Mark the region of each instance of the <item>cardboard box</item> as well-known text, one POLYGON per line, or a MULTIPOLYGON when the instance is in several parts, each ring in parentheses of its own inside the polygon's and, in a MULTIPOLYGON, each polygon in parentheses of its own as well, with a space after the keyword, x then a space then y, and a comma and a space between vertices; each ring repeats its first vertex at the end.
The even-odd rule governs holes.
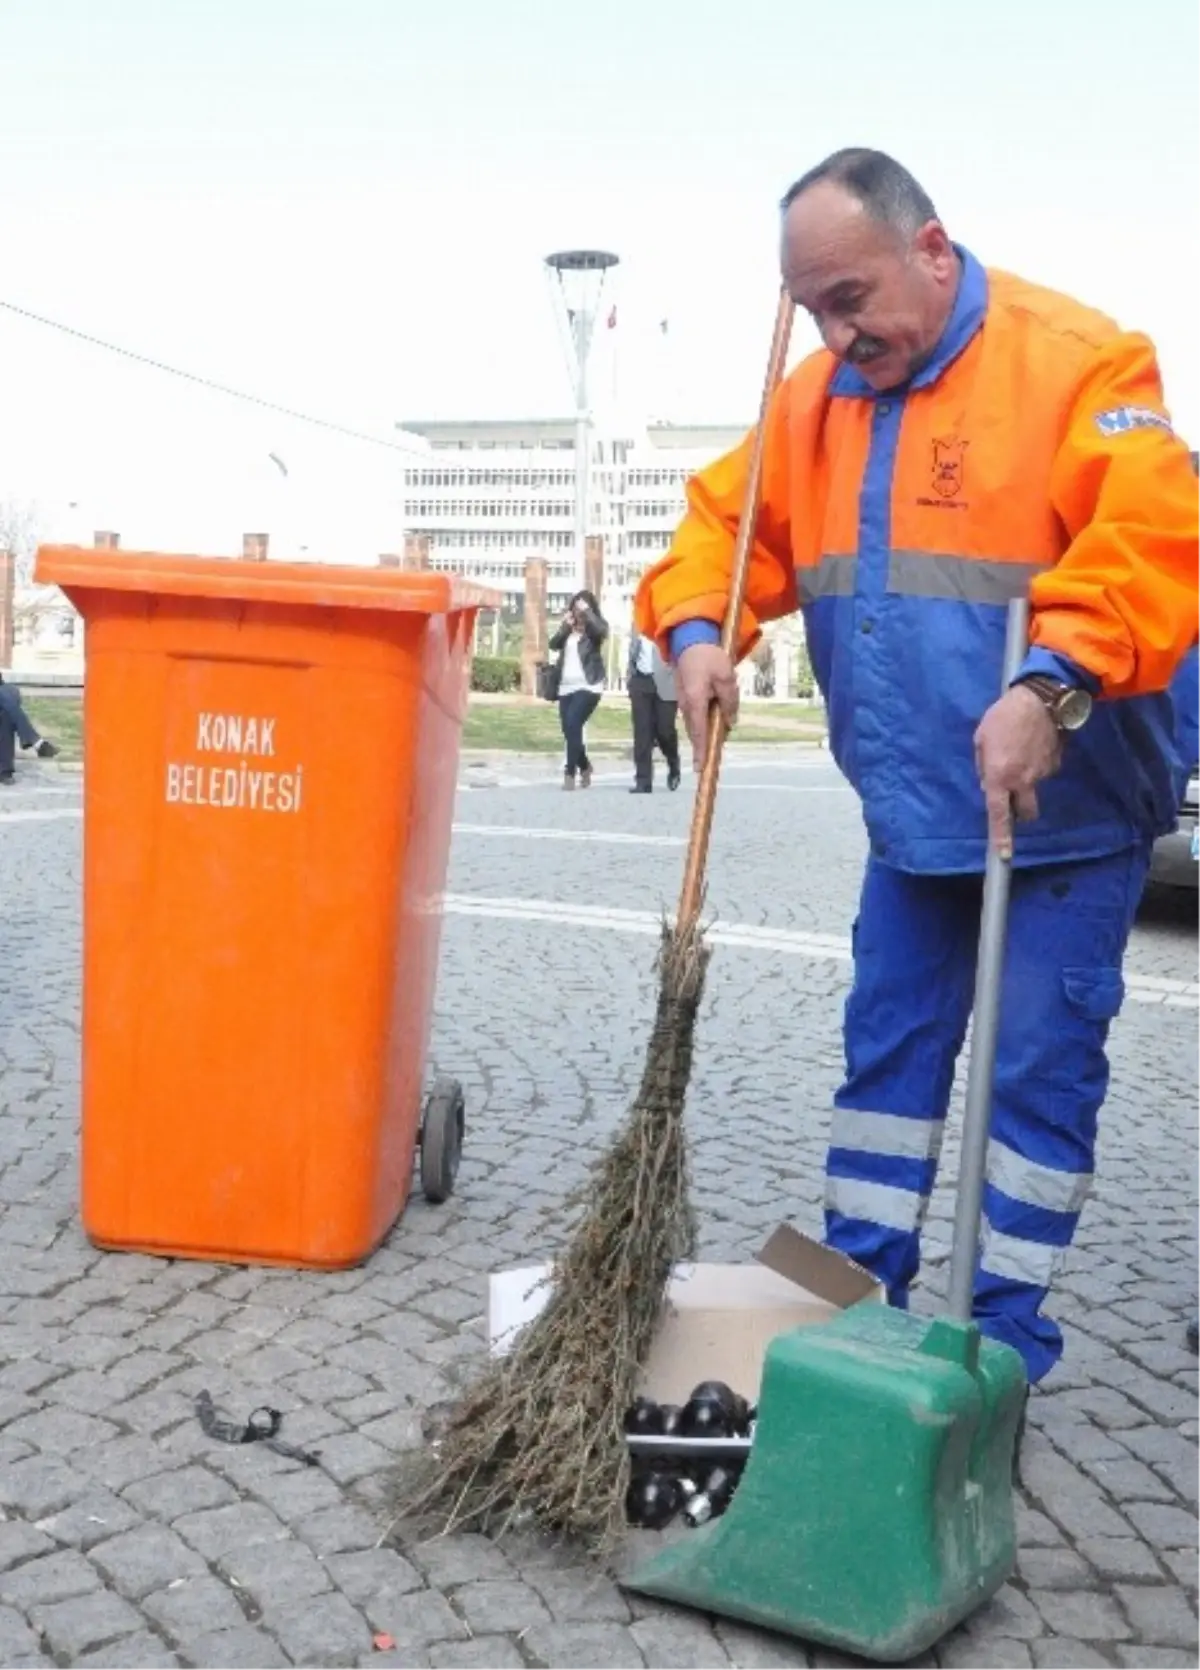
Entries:
MULTIPOLYGON (((697 1264, 680 1267, 668 1287, 668 1305, 643 1376, 642 1391, 660 1402, 683 1403, 699 1380, 720 1380, 751 1402, 756 1402, 767 1345, 781 1332, 823 1321, 862 1299, 884 1300, 883 1288, 868 1273, 848 1259, 786 1225, 779 1226, 749 1265, 697 1264)), ((549 1296, 549 1264, 494 1273, 489 1277, 489 1338, 493 1355, 508 1350, 517 1332, 540 1311, 549 1296)), ((661 1450, 663 1439, 645 1441, 661 1450)))

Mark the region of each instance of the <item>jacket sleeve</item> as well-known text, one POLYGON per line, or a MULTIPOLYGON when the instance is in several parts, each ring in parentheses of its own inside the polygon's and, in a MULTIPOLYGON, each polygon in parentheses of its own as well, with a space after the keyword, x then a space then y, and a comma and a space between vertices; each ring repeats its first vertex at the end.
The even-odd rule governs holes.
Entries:
POLYGON ((584 618, 584 630, 592 643, 598 647, 606 641, 609 631, 607 622, 598 614, 589 610, 584 618))
MULTIPOLYGON (((745 498, 754 435, 752 431, 737 449, 695 474, 686 486, 688 508, 666 555, 643 576, 634 605, 637 631, 655 639, 662 654, 669 657, 671 629, 687 621, 702 620, 722 625, 729 595, 733 553, 741 509, 745 498)), ((789 529, 789 381, 779 387, 768 411, 760 509, 750 559, 745 604, 740 622, 738 656, 745 655, 758 640, 761 624, 794 612, 798 605, 789 529)))
POLYGON ((1121 698, 1165 690, 1196 636, 1198 600, 1198 489, 1189 452, 1170 430, 1153 344, 1140 335, 1120 335, 1098 350, 1076 393, 1065 438, 1052 467, 1049 496, 1071 542, 1056 566, 1033 581, 1031 642, 1037 650, 1065 656, 1097 681, 1102 697, 1121 698))
POLYGON ((569 630, 564 624, 551 636, 548 642, 548 650, 552 653, 557 653, 564 647, 569 630))

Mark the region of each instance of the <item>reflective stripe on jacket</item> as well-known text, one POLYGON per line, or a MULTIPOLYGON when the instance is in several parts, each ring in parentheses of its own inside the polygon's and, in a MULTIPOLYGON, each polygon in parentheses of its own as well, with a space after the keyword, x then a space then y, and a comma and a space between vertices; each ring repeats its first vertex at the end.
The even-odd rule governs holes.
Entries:
MULTIPOLYGON (((981 870, 985 854, 985 812, 973 758, 973 730, 999 692, 1007 601, 1028 593, 1033 604, 1030 666, 1054 670, 1056 654, 1083 672, 1101 695, 1087 727, 1067 740, 1063 770, 1039 789, 1041 816, 1018 830, 1017 863, 1079 859, 1119 850, 1173 826, 1181 778, 1167 686, 1195 637, 1197 614, 1197 483, 1187 449, 1170 431, 1152 344, 1070 299, 982 267, 962 249, 963 272, 953 313, 933 358, 899 391, 877 395, 855 370, 822 350, 803 361, 781 386, 769 410, 760 513, 741 628, 741 653, 755 643, 760 624, 802 607, 814 672, 828 704, 832 752, 861 797, 874 853, 899 869, 936 874, 981 870)), ((688 511, 665 558, 646 574, 637 598, 636 625, 667 649, 672 628, 691 621, 721 621, 752 442, 691 478, 688 511)))

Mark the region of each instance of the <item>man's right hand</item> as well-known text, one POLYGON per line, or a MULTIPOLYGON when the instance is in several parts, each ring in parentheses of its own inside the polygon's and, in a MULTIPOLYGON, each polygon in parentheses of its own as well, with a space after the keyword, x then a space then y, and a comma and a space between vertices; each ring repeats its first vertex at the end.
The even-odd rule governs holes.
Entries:
POLYGON ((692 745, 694 770, 702 770, 707 749, 710 706, 716 700, 730 728, 736 723, 739 703, 739 690, 733 662, 724 650, 716 645, 697 643, 683 650, 676 667, 677 692, 681 713, 692 745))

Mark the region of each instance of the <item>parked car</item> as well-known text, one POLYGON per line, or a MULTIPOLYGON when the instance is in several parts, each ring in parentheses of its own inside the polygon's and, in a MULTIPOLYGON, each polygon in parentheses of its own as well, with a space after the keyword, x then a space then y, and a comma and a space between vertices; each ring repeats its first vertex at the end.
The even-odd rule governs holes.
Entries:
POLYGON ((1200 779, 1194 771, 1189 780, 1179 814, 1178 828, 1173 833, 1163 836, 1155 843, 1148 880, 1150 885, 1197 890, 1200 886, 1200 779))

